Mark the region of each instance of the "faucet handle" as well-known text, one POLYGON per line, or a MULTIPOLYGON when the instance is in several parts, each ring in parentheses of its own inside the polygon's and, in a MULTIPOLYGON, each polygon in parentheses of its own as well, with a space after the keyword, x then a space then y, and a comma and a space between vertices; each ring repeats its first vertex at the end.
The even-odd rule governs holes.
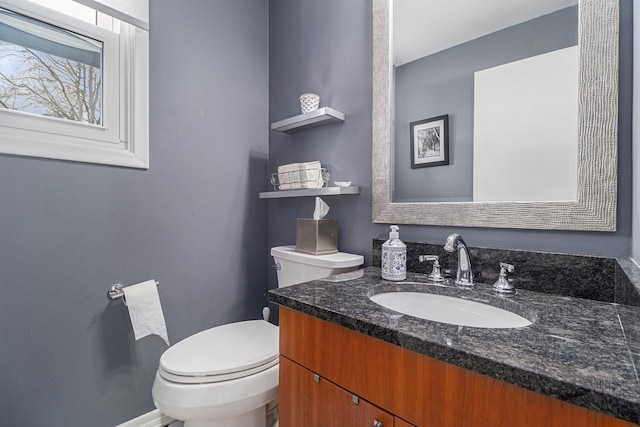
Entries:
POLYGON ((427 280, 434 282, 442 282, 446 280, 442 275, 440 266, 439 261, 439 256, 435 255, 419 255, 419 261, 422 262, 429 261, 433 261, 433 268, 431 273, 427 276, 427 280))
POLYGON ((500 263, 500 271, 498 279, 493 285, 493 288, 495 292, 501 295, 512 295, 516 293, 516 289, 512 282, 508 280, 508 273, 511 273, 515 271, 514 265, 506 263, 500 263))
POLYGON ((502 274, 511 273, 515 271, 515 269, 514 265, 506 263, 500 263, 500 267, 501 269, 500 274, 502 274))

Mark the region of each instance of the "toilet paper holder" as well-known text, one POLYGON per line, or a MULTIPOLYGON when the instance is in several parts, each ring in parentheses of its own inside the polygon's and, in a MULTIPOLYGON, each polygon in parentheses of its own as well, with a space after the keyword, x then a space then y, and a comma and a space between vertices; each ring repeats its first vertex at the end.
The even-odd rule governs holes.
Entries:
MULTIPOLYGON (((124 296, 123 287, 121 284, 116 284, 110 287, 108 291, 108 296, 112 301, 123 300, 124 296)), ((160 286, 158 281, 154 281, 156 286, 160 286)))

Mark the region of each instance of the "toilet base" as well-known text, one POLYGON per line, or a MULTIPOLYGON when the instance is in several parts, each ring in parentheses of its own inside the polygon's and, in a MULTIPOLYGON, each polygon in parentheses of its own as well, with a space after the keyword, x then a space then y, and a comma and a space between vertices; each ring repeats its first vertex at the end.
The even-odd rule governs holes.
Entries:
POLYGON ((179 384, 165 380, 157 371, 152 391, 155 406, 164 414, 174 419, 184 421, 184 427, 274 427, 267 424, 267 418, 277 418, 278 387, 279 365, 275 365, 261 372, 242 378, 214 383, 194 384, 179 384))
POLYGON ((266 414, 266 406, 263 406, 252 411, 236 416, 224 419, 212 420, 209 421, 205 420, 184 421, 184 427, 267 427, 266 422, 267 417, 266 414))
POLYGON ((184 427, 279 427, 278 414, 278 400, 270 403, 264 407, 258 408, 255 410, 237 417, 231 417, 226 419, 211 421, 202 420, 196 421, 188 421, 184 423, 184 427))

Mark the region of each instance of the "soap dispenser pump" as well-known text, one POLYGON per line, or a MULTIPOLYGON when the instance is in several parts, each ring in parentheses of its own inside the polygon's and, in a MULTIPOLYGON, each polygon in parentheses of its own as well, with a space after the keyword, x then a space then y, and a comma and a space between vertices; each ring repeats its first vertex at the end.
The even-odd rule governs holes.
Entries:
POLYGON ((406 279, 406 246, 399 238, 399 227, 396 225, 391 225, 390 228, 389 239, 383 243, 382 248, 381 273, 383 279, 388 280, 397 281, 406 279))

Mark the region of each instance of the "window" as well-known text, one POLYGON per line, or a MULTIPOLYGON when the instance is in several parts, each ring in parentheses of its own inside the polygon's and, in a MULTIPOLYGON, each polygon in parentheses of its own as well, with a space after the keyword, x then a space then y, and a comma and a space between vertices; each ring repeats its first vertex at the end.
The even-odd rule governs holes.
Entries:
POLYGON ((58 9, 54 10, 25 0, 0 0, 0 153, 41 157, 142 168, 148 168, 148 32, 68 0, 34 0, 58 9))
POLYGON ((103 43, 0 8, 0 107, 40 115, 99 125, 102 123, 102 59, 103 43))

